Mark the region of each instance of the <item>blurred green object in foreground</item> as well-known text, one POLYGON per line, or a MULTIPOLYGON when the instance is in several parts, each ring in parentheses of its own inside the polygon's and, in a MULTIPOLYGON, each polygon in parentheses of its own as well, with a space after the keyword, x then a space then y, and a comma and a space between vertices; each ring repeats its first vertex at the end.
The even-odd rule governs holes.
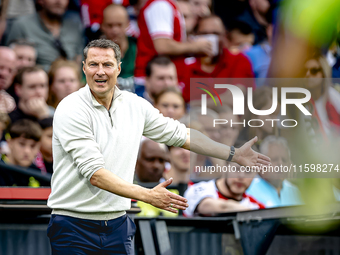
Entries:
POLYGON ((309 41, 316 46, 321 46, 325 44, 328 44, 335 39, 338 31, 339 31, 338 26, 340 18, 340 0, 288 0, 283 2, 282 8, 282 12, 283 23, 286 29, 287 29, 299 38, 303 38, 309 41))

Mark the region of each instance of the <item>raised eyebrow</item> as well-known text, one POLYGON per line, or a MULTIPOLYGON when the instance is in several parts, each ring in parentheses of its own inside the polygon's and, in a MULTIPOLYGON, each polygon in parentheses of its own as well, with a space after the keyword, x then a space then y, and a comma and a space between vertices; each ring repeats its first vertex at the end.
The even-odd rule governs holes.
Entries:
POLYGON ((109 62, 104 62, 104 64, 107 64, 114 65, 114 62, 107 61, 109 62))

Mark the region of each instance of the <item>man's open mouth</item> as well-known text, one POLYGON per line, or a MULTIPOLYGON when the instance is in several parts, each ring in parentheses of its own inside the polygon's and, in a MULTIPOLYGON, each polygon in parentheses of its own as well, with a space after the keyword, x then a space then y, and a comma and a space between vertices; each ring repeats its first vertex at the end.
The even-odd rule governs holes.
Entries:
POLYGON ((96 79, 95 82, 100 84, 104 84, 107 80, 103 79, 96 79))

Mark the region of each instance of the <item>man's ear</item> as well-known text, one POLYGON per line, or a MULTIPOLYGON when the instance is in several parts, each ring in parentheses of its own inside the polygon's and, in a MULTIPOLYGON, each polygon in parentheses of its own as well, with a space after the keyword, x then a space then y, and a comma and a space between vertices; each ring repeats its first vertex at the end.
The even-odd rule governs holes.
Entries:
POLYGON ((85 61, 82 61, 83 67, 82 65, 82 69, 85 75, 85 61))
POLYGON ((122 62, 120 62, 118 66, 118 76, 120 74, 121 70, 121 66, 122 62))

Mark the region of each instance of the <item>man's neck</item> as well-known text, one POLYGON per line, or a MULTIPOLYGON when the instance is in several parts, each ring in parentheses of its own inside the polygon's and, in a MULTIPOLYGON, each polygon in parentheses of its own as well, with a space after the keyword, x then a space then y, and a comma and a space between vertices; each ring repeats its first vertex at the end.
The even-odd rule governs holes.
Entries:
POLYGON ((183 171, 176 169, 174 168, 176 167, 171 166, 170 170, 164 174, 165 178, 168 179, 171 177, 173 178, 173 184, 184 183, 188 183, 190 179, 190 175, 189 171, 183 171))
POLYGON ((106 96, 102 97, 96 94, 91 91, 92 95, 94 96, 98 103, 102 105, 108 110, 110 109, 113 99, 114 93, 115 88, 114 88, 110 91, 109 95, 104 95, 106 96))
POLYGON ((315 101, 317 101, 323 94, 323 86, 320 86, 314 89, 310 89, 312 99, 315 101))
POLYGON ((235 194, 230 191, 228 186, 227 186, 225 182, 226 182, 225 178, 221 178, 216 181, 216 185, 218 189, 221 193, 223 195, 228 198, 237 200, 238 201, 242 200, 243 194, 235 194))

